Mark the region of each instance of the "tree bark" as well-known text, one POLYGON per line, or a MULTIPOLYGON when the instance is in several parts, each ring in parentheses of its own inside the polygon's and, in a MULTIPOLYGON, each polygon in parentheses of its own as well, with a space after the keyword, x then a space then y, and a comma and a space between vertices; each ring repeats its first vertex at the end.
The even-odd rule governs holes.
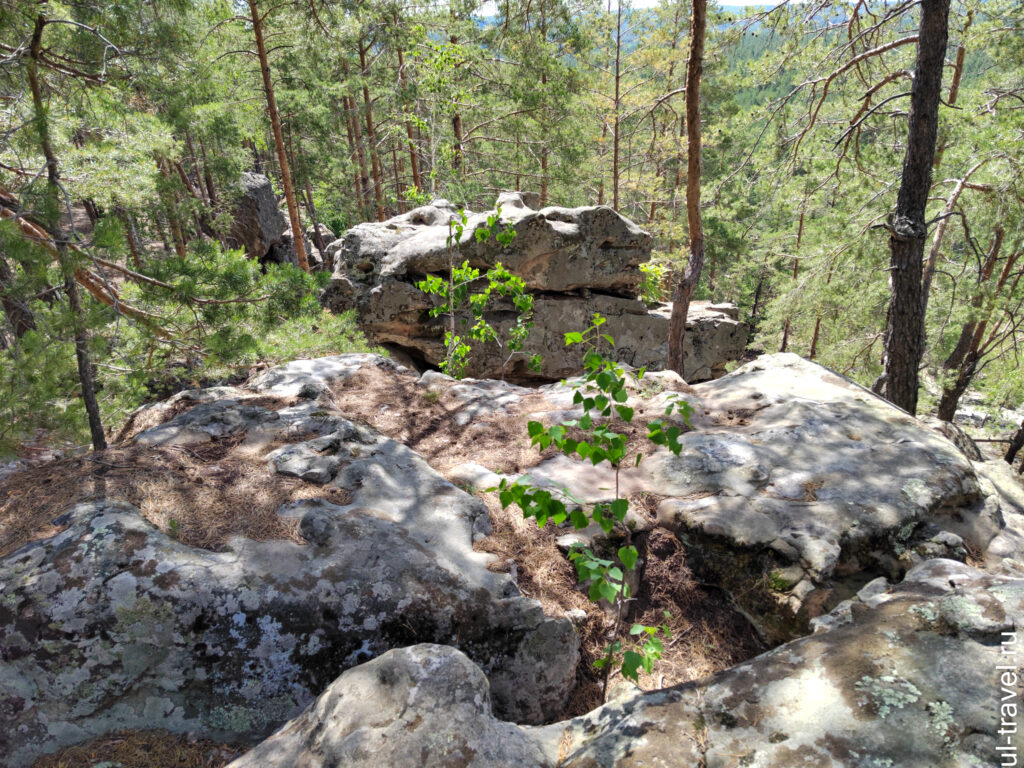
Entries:
POLYGON ((216 206, 218 202, 216 190, 212 175, 209 168, 209 164, 205 144, 200 135, 199 140, 200 151, 202 158, 203 172, 203 176, 209 198, 211 205, 216 206))
MULTIPOLYGON (((54 220, 50 227, 56 234, 55 241, 59 265, 65 281, 65 290, 69 300, 77 365, 83 401, 87 415, 93 449, 98 452, 105 450, 107 445, 95 391, 88 348, 88 340, 74 275, 74 267, 67 252, 67 245, 54 220)), ((42 50, 42 35, 48 20, 41 14, 36 17, 34 29, 30 44, 27 77, 33 101, 33 108, 38 137, 47 166, 47 190, 53 210, 48 212, 56 218, 60 194, 60 179, 58 163, 51 144, 45 106, 38 78, 38 63, 42 50)))
POLYGON ((300 214, 291 179, 282 132, 264 39, 262 27, 262 20, 257 7, 256 0, 248 0, 266 99, 282 180, 299 268, 309 272, 309 266, 304 245, 300 214))
POLYGON ((691 12, 690 46, 687 64, 686 95, 687 153, 686 199, 690 246, 688 261, 684 274, 676 286, 673 301, 668 348, 668 367, 683 376, 684 367, 683 345, 688 312, 693 292, 700 278, 704 262, 704 238, 700 205, 701 181, 701 135, 700 92, 706 19, 706 0, 693 0, 691 12))
MULTIPOLYGON (((970 349, 977 322, 976 320, 970 320, 963 325, 957 345, 943 364, 943 370, 952 370, 959 367, 962 363, 970 349)), ((1005 236, 1005 230, 1001 227, 996 227, 995 236, 982 269, 978 285, 980 290, 991 278, 999 252, 1005 236)), ((983 292, 979 290, 972 302, 972 308, 980 309, 983 302, 983 292)))
MULTIPOLYGON (((1017 454, 1024 446, 1024 422, 1023 420, 1020 427, 1011 438, 1010 445, 1004 458, 1011 466, 1017 454)), ((1024 463, 1022 463, 1022 471, 1024 471, 1024 463)))
MULTIPOLYGON (((613 209, 619 211, 619 164, 620 142, 620 122, 619 118, 620 102, 621 70, 621 30, 622 6, 620 1, 617 10, 615 64, 614 76, 613 153, 612 186, 613 209)), ((691 44, 691 57, 694 49, 691 44)), ((670 360, 671 358, 671 340, 670 342, 670 360)))
MULTIPOLYGON (((405 125, 408 145, 408 149, 414 185, 418 191, 422 191, 422 184, 420 176, 419 164, 411 120, 405 119, 405 125)), ((397 55, 400 87, 405 88, 407 80, 405 70, 404 58, 401 43, 397 46, 397 55)), ((399 27, 398 11, 393 11, 393 20, 397 30, 399 27)))
MULTIPOLYGON (((784 325, 783 333, 779 352, 786 352, 787 350, 791 321, 791 317, 787 315, 784 325)), ((802 235, 804 230, 805 208, 802 207, 799 219, 796 243, 796 250, 799 251, 802 239, 802 235)), ((799 259, 794 256, 792 279, 795 285, 799 275, 799 259)), ((806 196, 804 202, 806 206, 806 196)))
POLYGON ((383 185, 381 165, 377 148, 377 142, 372 112, 372 104, 366 79, 368 74, 368 66, 366 60, 366 52, 370 46, 364 46, 361 39, 358 44, 361 70, 363 99, 364 99, 367 139, 370 149, 371 161, 374 183, 374 193, 377 221, 384 221, 383 185))
MULTIPOLYGON (((952 385, 944 387, 938 409, 938 418, 947 421, 952 421, 958 407, 959 400, 972 381, 982 360, 991 349, 998 335, 999 321, 986 340, 985 335, 990 323, 997 299, 1007 285, 1020 254, 1017 252, 1008 257, 983 315, 978 322, 965 324, 962 335, 971 327, 971 335, 966 353, 960 363, 956 379, 952 385)), ((995 244, 984 267, 989 267, 989 262, 994 263, 998 248, 995 244)), ((1002 243, 1002 237, 997 233, 996 244, 1002 243)))
POLYGON ((142 263, 139 245, 135 230, 133 219, 126 209, 122 208, 117 208, 116 213, 124 226, 126 239, 129 249, 130 256, 136 269, 142 269, 142 263))
POLYGON ((922 0, 920 29, 917 46, 917 60, 912 88, 907 141, 900 186, 890 232, 890 276, 891 298, 886 320, 883 367, 884 371, 880 391, 883 396, 912 415, 916 413, 918 394, 918 371, 923 352, 924 322, 922 292, 922 264, 927 233, 925 214, 931 183, 936 143, 941 83, 948 33, 949 0, 922 0))

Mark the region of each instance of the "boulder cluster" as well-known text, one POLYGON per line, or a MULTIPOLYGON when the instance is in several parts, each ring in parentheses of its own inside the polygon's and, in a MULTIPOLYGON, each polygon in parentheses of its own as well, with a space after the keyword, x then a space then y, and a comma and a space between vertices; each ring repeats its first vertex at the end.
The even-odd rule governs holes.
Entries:
MULTIPOLYGON (((638 298, 642 264, 651 258, 652 236, 608 206, 530 208, 521 193, 504 193, 490 212, 468 213, 462 236, 449 252, 450 224, 460 213, 452 203, 441 199, 385 221, 359 224, 326 247, 325 257, 333 263, 332 281, 320 299, 325 308, 338 312, 355 308, 361 328, 373 342, 400 350, 416 361, 435 366, 445 358, 445 318, 429 316, 441 301, 416 287, 428 275, 448 276, 450 257, 457 267, 465 261, 483 272, 500 262, 534 294, 534 327, 521 354, 515 355, 506 370, 502 354, 493 343, 473 343, 467 374, 480 377, 557 380, 574 374, 580 367, 579 351, 565 348, 564 332, 585 330, 596 312, 608 320, 602 330, 616 341, 611 356, 634 367, 662 368, 666 359, 671 307, 662 303, 649 306, 638 298), (499 211, 499 228, 511 227, 516 235, 510 246, 502 246, 494 236, 483 242, 475 235, 499 211), (530 370, 527 360, 536 353, 543 359, 540 371, 530 370)), ((723 374, 726 363, 742 357, 749 330, 733 305, 695 302, 689 314, 684 345, 684 375, 687 381, 701 381, 723 374)), ((491 304, 484 318, 503 335, 515 322, 514 307, 507 300, 491 304)), ((456 331, 466 338, 468 328, 459 324, 456 331)))
MULTIPOLYGON (((1004 463, 973 460, 951 440, 842 377, 791 354, 764 356, 719 379, 690 386, 665 371, 630 380, 628 405, 639 414, 660 414, 668 397, 681 395, 694 408, 678 457, 660 448, 618 478, 622 495, 650 500, 628 519, 643 562, 653 556, 645 543, 668 532, 686 547, 686 566, 758 634, 769 651, 704 679, 644 691, 620 686, 606 704, 584 715, 562 720, 580 670, 579 617, 547 613, 519 590, 515 567, 503 567, 481 547, 493 532, 482 490, 504 477, 563 488, 585 503, 607 499, 615 482, 602 468, 547 454, 521 470, 477 449, 499 425, 529 418, 552 424, 574 415, 573 380, 536 388, 416 372, 374 354, 296 361, 261 373, 244 386, 187 391, 137 412, 124 437, 133 450, 228 451, 251 457, 255 471, 309 489, 275 513, 294 528, 293 538, 261 540, 238 534, 220 549, 200 549, 143 516, 137 505, 98 491, 54 510, 46 526, 0 560, 0 764, 19 768, 68 745, 124 730, 158 728, 252 747, 233 768, 304 766, 691 766, 964 768, 997 765, 1004 732, 1019 726, 1019 696, 1018 657, 1024 620, 1024 487, 1004 463), (460 461, 435 468, 441 448, 420 454, 432 428, 416 409, 433 402, 460 431, 460 461), (378 389, 402 385, 405 400, 354 409, 345 404, 371 400, 370 382, 378 389)), ((565 529, 555 535, 602 547, 603 531, 565 529)))

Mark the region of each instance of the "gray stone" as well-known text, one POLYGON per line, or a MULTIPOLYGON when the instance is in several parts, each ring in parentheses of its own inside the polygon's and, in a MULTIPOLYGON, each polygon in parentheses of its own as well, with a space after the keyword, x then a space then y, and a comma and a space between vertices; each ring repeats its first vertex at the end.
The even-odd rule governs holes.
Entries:
MULTIPOLYGON (((638 469, 624 468, 617 477, 622 496, 648 493, 659 499, 657 523, 676 532, 688 545, 687 562, 703 579, 727 589, 768 640, 778 643, 809 631, 811 618, 834 605, 837 595, 855 593, 868 579, 884 577, 895 582, 920 561, 934 557, 966 558, 964 543, 983 552, 990 548, 993 563, 1024 551, 1024 522, 1010 498, 1020 484, 1004 472, 998 480, 1006 490, 1001 496, 954 444, 867 390, 825 369, 791 354, 766 355, 722 378, 696 385, 680 396, 694 407, 693 429, 682 435, 679 457, 661 448, 648 455, 638 469)), ((616 479, 613 471, 560 456, 542 462, 527 473, 534 484, 557 487, 590 504, 611 498, 616 479)), ((628 405, 647 420, 660 415, 669 392, 645 392, 643 381, 630 385, 628 405)), ((548 424, 566 416, 574 380, 542 389, 554 410, 530 415, 548 424)), ((639 531, 653 523, 640 517, 633 521, 639 531)), ((598 531, 586 531, 588 540, 601 537, 598 531)))
POLYGON ((267 257, 272 247, 280 242, 282 232, 287 228, 287 219, 278 208, 277 200, 270 181, 265 175, 243 172, 240 182, 240 195, 234 211, 229 241, 234 246, 244 248, 249 257, 261 261, 267 257))
POLYGON ((433 768, 548 768, 552 763, 526 729, 494 719, 490 709, 490 692, 486 676, 466 656, 449 646, 417 645, 392 651, 342 674, 305 712, 247 754, 232 762, 227 768, 336 768, 378 768, 382 766, 433 768))
POLYGON ((794 641, 706 679, 645 693, 630 685, 616 685, 608 703, 584 716, 541 728, 524 728, 499 722, 488 713, 485 679, 457 650, 420 645, 391 653, 343 674, 310 709, 230 768, 339 765, 538 766, 565 768, 629 768, 635 766, 683 766, 784 768, 829 766, 833 768, 964 768, 999 765, 1000 730, 1019 733, 1024 720, 1018 712, 999 714, 1000 668, 1016 666, 1006 651, 1020 652, 1019 626, 1024 620, 1024 579, 992 576, 954 561, 931 560, 911 570, 904 582, 887 590, 888 600, 870 606, 855 598, 841 605, 842 615, 814 635, 794 641))
MULTIPOLYGON (((607 705, 583 717, 544 729, 549 751, 559 744, 559 768, 608 768, 638 765, 785 768, 797 766, 939 768, 998 765, 999 728, 997 667, 1002 660, 1000 641, 1019 642, 1016 629, 1024 619, 1024 581, 996 578, 952 561, 931 561, 910 572, 889 601, 873 608, 855 602, 848 623, 787 644, 699 683, 638 695, 607 705)), ((1024 723, 1017 714, 1010 718, 1016 730, 1024 723)))
MULTIPOLYGON (((537 211, 529 208, 517 192, 501 196, 502 224, 513 225, 518 235, 507 250, 493 241, 478 243, 474 234, 492 212, 470 215, 455 259, 458 264, 465 260, 482 271, 500 261, 535 291, 534 326, 523 351, 509 357, 494 344, 471 342, 468 376, 558 379, 580 372, 580 351, 565 348, 563 332, 587 328, 595 311, 608 319, 602 330, 615 338, 614 357, 630 365, 662 367, 666 358, 670 308, 666 304, 651 310, 635 297, 641 274, 638 266, 650 258, 651 236, 606 206, 565 209, 551 206, 537 211), (533 353, 543 356, 542 370, 534 373, 526 364, 533 353)), ((381 223, 359 224, 326 249, 335 262, 332 283, 321 296, 321 304, 335 312, 356 307, 361 327, 375 343, 395 345, 435 365, 444 359, 444 318, 428 316, 441 299, 427 295, 415 286, 427 274, 447 274, 449 223, 456 211, 446 200, 436 202, 381 223)), ((684 350, 685 379, 702 380, 723 373, 725 363, 742 355, 749 331, 733 306, 696 302, 691 308, 684 350)), ((490 309, 485 318, 504 336, 514 322, 513 306, 507 300, 490 309)))
MULTIPOLYGON (((218 394, 195 394, 193 407, 136 436, 139 445, 187 444, 230 437, 256 453, 287 440, 298 441, 265 453, 276 471, 347 490, 352 502, 341 506, 316 498, 285 505, 278 514, 296 520, 305 544, 232 538, 228 552, 214 552, 186 547, 155 529, 129 504, 107 501, 78 505, 56 519, 63 531, 28 545, 0 561, 0 677, 6 684, 0 706, 0 750, 14 766, 28 765, 40 754, 117 730, 154 727, 232 741, 258 740, 304 707, 343 670, 397 647, 423 641, 460 646, 486 671, 498 715, 524 722, 544 722, 561 712, 575 677, 579 641, 569 621, 545 617, 538 602, 521 598, 511 576, 488 571, 493 556, 473 551, 472 542, 491 531, 485 505, 446 481, 412 450, 309 400, 276 411, 218 394)), ((362 355, 295 363, 264 373, 252 384, 256 391, 284 397, 352 375, 361 365, 388 365, 378 356, 362 355)))

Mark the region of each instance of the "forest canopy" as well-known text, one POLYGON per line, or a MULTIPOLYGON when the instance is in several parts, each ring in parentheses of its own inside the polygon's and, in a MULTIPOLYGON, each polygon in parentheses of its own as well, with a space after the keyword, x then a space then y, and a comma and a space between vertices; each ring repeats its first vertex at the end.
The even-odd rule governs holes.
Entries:
MULTIPOLYGON (((82 375, 95 377, 97 420, 115 425, 135 406, 186 385, 233 380, 261 362, 366 348, 349 316, 322 315, 315 297, 328 273, 308 272, 303 233, 313 226, 311 245, 323 251, 321 226, 337 236, 361 221, 383 220, 440 196, 471 210, 486 209, 503 190, 536 191, 542 205, 610 205, 654 234, 655 254, 646 269, 645 298, 666 301, 688 255, 686 75, 692 12, 689 0, 663 0, 650 9, 574 0, 415 3, 300 0, 0 1, 0 293, 4 311, 0 339, 0 450, 11 451, 42 433, 81 443, 89 425, 82 375), (236 249, 230 227, 246 170, 269 175, 291 227, 297 265, 262 266, 236 249)), ((921 2, 788 3, 769 8, 708 7, 700 91, 701 173, 704 267, 694 297, 736 302, 753 328, 752 350, 799 352, 871 387, 881 376, 890 300, 890 242, 904 165, 921 27, 921 2)), ((1024 127, 1024 10, 1013 0, 965 0, 948 6, 931 185, 926 196, 919 406, 951 420, 966 389, 976 388, 991 407, 1017 408, 1024 400, 1019 351, 1024 293, 1021 156, 1024 127)))

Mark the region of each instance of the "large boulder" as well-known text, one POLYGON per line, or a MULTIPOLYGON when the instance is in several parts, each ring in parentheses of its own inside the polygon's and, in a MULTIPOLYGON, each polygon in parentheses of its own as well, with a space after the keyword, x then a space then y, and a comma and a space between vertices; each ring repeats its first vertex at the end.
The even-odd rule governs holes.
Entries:
POLYGON ((284 505, 278 515, 295 523, 301 541, 232 539, 225 552, 189 547, 151 525, 132 505, 107 498, 77 505, 52 520, 60 532, 26 545, 0 561, 0 681, 0 751, 13 766, 29 765, 37 755, 113 731, 156 726, 234 742, 257 741, 308 704, 342 671, 394 648, 424 641, 461 647, 487 673, 496 710, 505 718, 533 723, 548 721, 561 712, 575 679, 578 639, 568 620, 546 618, 537 602, 522 598, 509 575, 488 570, 492 556, 473 551, 473 542, 491 530, 485 506, 444 479, 408 447, 342 417, 325 399, 311 400, 329 384, 368 365, 395 368, 380 357, 363 355, 298 363, 265 373, 249 390, 224 388, 175 398, 175 406, 137 415, 139 425, 153 424, 133 437, 136 444, 194 451, 221 440, 266 460, 265 472, 304 479, 312 486, 309 497, 284 505), (336 504, 312 490, 327 485, 348 497, 336 504))
POLYGON ((381 766, 429 768, 449 768, 453 766, 540 768, 552 765, 539 746, 523 729, 494 717, 491 712, 491 694, 485 674, 462 653, 450 647, 423 644, 393 651, 344 673, 307 710, 253 750, 230 764, 229 768, 333 768, 337 766, 381 766))
MULTIPOLYGON (((649 452, 640 467, 624 468, 619 474, 560 456, 544 460, 526 473, 531 483, 564 488, 572 497, 589 502, 608 501, 608 489, 618 487, 625 496, 645 494, 658 500, 656 519, 634 519, 636 530, 666 527, 688 545, 687 563, 705 581, 722 587, 758 627, 764 640, 773 645, 807 632, 810 620, 879 575, 895 581, 925 558, 946 557, 965 560, 971 550, 994 563, 1024 550, 1024 526, 1010 491, 1012 480, 983 465, 974 465, 952 442, 857 384, 791 353, 764 356, 717 380, 696 384, 681 396, 695 408, 678 457, 662 448, 649 452)), ((661 413, 669 395, 660 378, 636 383, 628 405, 649 419, 661 413)), ((535 411, 531 416, 551 424, 576 415, 572 400, 574 380, 543 388, 550 411, 535 411)))
POLYGON ((634 766, 798 768, 863 768, 887 766, 905 768, 965 768, 1005 764, 1000 755, 1014 754, 1022 725, 1016 657, 1021 651, 1019 628, 1024 619, 1024 573, 990 575, 954 561, 934 559, 913 568, 902 583, 873 585, 837 608, 816 634, 787 644, 708 679, 656 691, 627 693, 582 717, 535 730, 503 723, 489 712, 486 679, 463 655, 450 648, 424 645, 393 652, 343 674, 308 710, 228 768, 307 768, 391 766, 465 766, 469 768, 630 768, 634 766))
POLYGON ((950 560, 931 560, 913 569, 902 584, 867 594, 842 608, 847 617, 829 630, 792 642, 702 682, 626 698, 562 726, 551 726, 561 745, 559 768, 607 768, 645 765, 726 767, 749 765, 761 768, 898 766, 902 768, 963 768, 1001 765, 1000 748, 1020 749, 1016 739, 1024 722, 1020 713, 1017 671, 1004 678, 1000 670, 1015 669, 1021 648, 1018 628, 1024 620, 1024 580, 1019 573, 1012 577, 994 577, 950 560), (1013 707, 1000 711, 1000 702, 1012 701, 1013 707))
MULTIPOLYGON (((609 320, 603 330, 616 340, 615 357, 632 365, 661 367, 666 359, 669 318, 667 305, 650 308, 637 298, 641 264, 650 259, 651 236, 607 206, 573 208, 546 207, 538 211, 527 207, 519 193, 500 196, 501 226, 511 226, 517 233, 510 247, 504 249, 493 237, 482 243, 475 236, 494 212, 470 214, 454 259, 458 265, 464 260, 483 271, 500 261, 535 293, 534 329, 523 351, 513 356, 509 367, 503 371, 504 354, 493 344, 473 344, 467 374, 480 377, 507 375, 554 380, 580 371, 579 350, 565 349, 563 333, 587 328, 595 311, 609 320), (526 363, 532 354, 542 355, 543 368, 531 373, 526 363)), ((431 318, 429 313, 440 301, 415 287, 427 274, 447 275, 449 225, 457 211, 448 201, 438 200, 385 222, 359 224, 329 246, 325 254, 335 262, 332 282, 320 297, 324 306, 336 312, 356 307, 361 327, 375 343, 394 345, 434 366, 444 359, 444 318, 431 318)), ((724 372, 724 363, 742 356, 749 328, 738 320, 735 307, 696 303, 689 314, 685 354, 685 378, 702 381, 724 372)), ((486 318, 504 336, 515 321, 513 306, 507 302, 496 303, 486 318)))
POLYGON ((229 242, 236 247, 243 247, 249 257, 262 262, 271 251, 272 247, 280 243, 282 233, 287 227, 287 219, 278 208, 277 199, 269 178, 261 174, 243 172, 240 181, 240 194, 234 210, 229 242))

